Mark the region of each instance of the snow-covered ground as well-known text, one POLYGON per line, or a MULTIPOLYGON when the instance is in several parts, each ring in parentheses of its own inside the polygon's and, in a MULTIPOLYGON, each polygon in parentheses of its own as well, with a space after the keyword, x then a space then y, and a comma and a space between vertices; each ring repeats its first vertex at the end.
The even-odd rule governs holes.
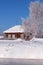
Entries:
POLYGON ((32 59, 43 59, 43 39, 38 38, 40 39, 36 38, 31 39, 33 40, 27 41, 19 39, 15 40, 0 40, 0 58, 19 58, 32 59))
POLYGON ((0 36, 0 40, 2 38, 4 38, 4 36, 0 36))

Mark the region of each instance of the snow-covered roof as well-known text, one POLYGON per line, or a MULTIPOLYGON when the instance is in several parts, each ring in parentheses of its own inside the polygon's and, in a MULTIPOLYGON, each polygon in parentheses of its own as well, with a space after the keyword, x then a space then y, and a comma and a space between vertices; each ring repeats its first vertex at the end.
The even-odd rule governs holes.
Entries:
POLYGON ((8 29, 9 30, 7 30, 2 33, 13 33, 20 32, 24 32, 24 30, 22 26, 23 25, 17 25, 13 27, 8 29))

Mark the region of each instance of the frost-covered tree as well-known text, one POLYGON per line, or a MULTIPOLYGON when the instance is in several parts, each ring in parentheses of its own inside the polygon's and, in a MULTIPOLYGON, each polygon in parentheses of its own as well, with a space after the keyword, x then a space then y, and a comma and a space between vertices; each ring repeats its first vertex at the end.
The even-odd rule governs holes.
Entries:
POLYGON ((33 1, 30 5, 30 17, 32 21, 32 25, 30 26, 32 26, 32 30, 34 33, 34 35, 36 35, 40 28, 40 27, 43 23, 43 3, 41 3, 38 1, 34 2, 33 1))
POLYGON ((30 33, 31 31, 34 36, 37 35, 37 31, 38 33, 41 28, 40 27, 43 23, 43 3, 42 3, 38 1, 34 1, 36 2, 31 2, 30 6, 29 10, 30 8, 30 17, 24 20, 23 19, 23 24, 25 32, 27 33, 29 31, 30 33))

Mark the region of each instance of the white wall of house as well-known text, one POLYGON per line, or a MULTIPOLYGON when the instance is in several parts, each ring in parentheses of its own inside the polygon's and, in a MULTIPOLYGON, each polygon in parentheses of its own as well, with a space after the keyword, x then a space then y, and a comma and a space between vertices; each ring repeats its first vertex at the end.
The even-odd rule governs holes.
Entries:
POLYGON ((8 39, 11 39, 11 34, 8 34, 8 39))
POLYGON ((13 33, 12 35, 12 39, 15 39, 15 35, 13 33))
POLYGON ((24 34, 21 34, 21 38, 23 39, 24 38, 24 34))

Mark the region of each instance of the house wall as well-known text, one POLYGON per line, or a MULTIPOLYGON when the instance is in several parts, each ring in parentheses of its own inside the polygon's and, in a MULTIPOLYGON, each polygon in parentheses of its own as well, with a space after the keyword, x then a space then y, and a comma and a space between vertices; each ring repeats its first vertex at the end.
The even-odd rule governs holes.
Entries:
POLYGON ((26 34, 22 33, 5 33, 4 36, 5 39, 15 39, 19 38, 23 39, 28 40, 32 39, 32 34, 30 33, 26 34))
POLYGON ((22 38, 24 37, 24 33, 5 33, 4 36, 5 39, 11 39, 22 38))

